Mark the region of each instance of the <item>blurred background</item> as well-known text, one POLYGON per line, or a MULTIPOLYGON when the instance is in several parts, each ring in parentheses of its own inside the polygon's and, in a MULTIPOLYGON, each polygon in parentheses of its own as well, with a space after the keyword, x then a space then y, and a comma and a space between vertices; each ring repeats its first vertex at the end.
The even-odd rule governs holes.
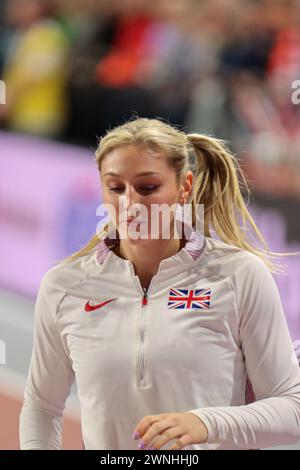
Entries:
MULTIPOLYGON (((101 218, 95 213, 100 202, 100 182, 93 159, 98 139, 109 129, 133 116, 162 118, 188 132, 201 132, 226 139, 248 178, 252 196, 248 206, 273 251, 287 252, 300 250, 300 106, 292 98, 294 81, 300 80, 300 0, 294 0, 105 0, 0 0, 0 337, 0 449, 18 449, 18 419, 31 352, 34 302, 42 276, 57 260, 82 247, 93 234, 101 218)), ((291 334, 298 357, 300 352, 300 257, 283 258, 287 273, 276 277, 291 334)), ((80 414, 74 387, 66 405, 64 433, 64 449, 81 449, 80 414)))

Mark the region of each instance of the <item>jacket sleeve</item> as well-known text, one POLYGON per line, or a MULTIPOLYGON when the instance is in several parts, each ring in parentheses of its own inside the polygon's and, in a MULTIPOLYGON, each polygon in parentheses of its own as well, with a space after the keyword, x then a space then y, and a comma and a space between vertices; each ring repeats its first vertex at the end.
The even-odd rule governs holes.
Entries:
POLYGON ((272 275, 262 260, 252 254, 243 268, 237 270, 232 277, 232 285, 236 295, 237 309, 239 324, 240 347, 243 353, 246 372, 252 385, 256 399, 253 403, 237 406, 224 406, 210 407, 188 410, 200 418, 206 426, 208 431, 208 438, 207 443, 217 443, 224 444, 230 448, 253 449, 265 448, 278 445, 295 444, 300 440, 300 370, 283 310, 277 286, 272 275))
POLYGON ((19 434, 21 450, 34 449, 61 449, 62 439, 62 418, 66 400, 70 392, 71 385, 74 381, 74 375, 71 360, 58 328, 56 316, 64 295, 61 291, 59 295, 52 278, 54 273, 52 268, 43 277, 38 293, 35 305, 34 319, 33 347, 24 396, 24 400, 19 419, 19 434))

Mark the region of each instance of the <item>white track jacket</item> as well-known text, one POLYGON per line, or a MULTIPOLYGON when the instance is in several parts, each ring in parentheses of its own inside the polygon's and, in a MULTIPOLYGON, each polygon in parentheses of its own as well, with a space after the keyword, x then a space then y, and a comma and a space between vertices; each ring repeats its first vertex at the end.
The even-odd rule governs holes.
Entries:
MULTIPOLYGON (((146 415, 191 411, 204 422, 208 430, 208 442, 188 445, 182 449, 256 449, 285 444, 292 444, 300 441, 300 371, 275 281, 264 263, 255 255, 210 237, 204 237, 191 228, 184 247, 174 255, 161 261, 158 272, 152 279, 148 291, 143 291, 131 261, 120 258, 111 249, 117 241, 110 238, 101 241, 92 252, 67 264, 59 264, 49 269, 42 279, 35 304, 34 341, 19 427, 21 449, 61 449, 62 415, 72 383, 76 380, 81 409, 82 435, 85 449, 122 450, 138 450, 138 442, 131 437, 138 422, 146 415)), ((169 441, 161 450, 168 449, 173 441, 169 441)))

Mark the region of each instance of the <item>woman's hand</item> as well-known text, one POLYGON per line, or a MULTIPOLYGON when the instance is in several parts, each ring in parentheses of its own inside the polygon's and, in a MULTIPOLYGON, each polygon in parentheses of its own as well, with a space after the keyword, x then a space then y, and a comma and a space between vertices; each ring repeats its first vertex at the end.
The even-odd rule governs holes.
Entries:
POLYGON ((208 432, 206 427, 199 417, 189 412, 184 412, 180 413, 166 413, 155 415, 148 415, 141 419, 134 431, 133 436, 137 436, 136 439, 143 439, 139 444, 139 449, 151 449, 158 450, 165 444, 171 440, 176 439, 172 446, 166 450, 177 450, 187 445, 194 444, 198 444, 206 442, 208 438, 208 432))

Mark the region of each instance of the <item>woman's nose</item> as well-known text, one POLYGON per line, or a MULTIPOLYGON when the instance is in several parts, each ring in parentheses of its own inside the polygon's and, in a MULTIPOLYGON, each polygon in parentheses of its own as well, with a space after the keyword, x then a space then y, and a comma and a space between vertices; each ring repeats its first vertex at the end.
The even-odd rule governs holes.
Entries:
POLYGON ((137 212, 142 203, 142 196, 133 188, 129 188, 123 193, 122 208, 122 209, 128 211, 128 213, 134 217, 139 214, 137 214, 137 212))
POLYGON ((130 187, 125 193, 126 197, 127 197, 128 207, 134 204, 140 204, 142 201, 142 195, 137 192, 134 187, 130 187))

